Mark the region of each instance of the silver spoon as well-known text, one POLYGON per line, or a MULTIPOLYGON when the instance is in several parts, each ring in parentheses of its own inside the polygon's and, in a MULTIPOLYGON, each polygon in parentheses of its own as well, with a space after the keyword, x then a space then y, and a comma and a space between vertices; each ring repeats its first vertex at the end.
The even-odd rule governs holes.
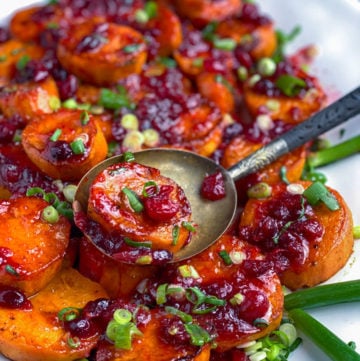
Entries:
MULTIPOLYGON (((226 170, 209 159, 188 151, 174 149, 158 148, 150 149, 134 153, 136 162, 159 169, 162 175, 169 177, 179 184, 184 190, 192 208, 192 220, 197 226, 197 230, 193 235, 190 243, 174 255, 172 262, 183 260, 201 252, 212 244, 224 233, 231 223, 235 215, 237 206, 237 195, 235 185, 236 181, 263 168, 281 156, 311 140, 351 118, 360 112, 360 86, 354 90, 293 128, 242 160, 230 168, 226 170), (225 183, 226 197, 217 201, 210 201, 201 197, 199 191, 205 176, 221 170, 225 183)), ((91 169, 80 181, 75 196, 75 201, 79 202, 82 210, 86 212, 89 193, 89 188, 97 174, 111 165, 121 162, 121 156, 115 156, 100 163, 91 169)), ((73 209, 79 209, 79 203, 73 209)))

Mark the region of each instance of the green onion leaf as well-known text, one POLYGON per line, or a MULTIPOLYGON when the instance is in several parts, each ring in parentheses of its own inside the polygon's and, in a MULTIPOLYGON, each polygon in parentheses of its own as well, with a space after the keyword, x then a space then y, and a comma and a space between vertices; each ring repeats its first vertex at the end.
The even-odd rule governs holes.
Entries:
POLYGON ((156 186, 156 193, 158 193, 159 188, 156 182, 154 181, 149 181, 145 183, 142 191, 142 195, 146 198, 150 196, 149 195, 146 190, 146 188, 154 186, 155 188, 156 186))
POLYGON ((181 311, 174 307, 170 306, 166 306, 165 309, 166 312, 170 314, 174 315, 180 318, 184 323, 188 323, 192 322, 193 319, 192 316, 186 313, 181 311))
POLYGON ((124 237, 124 242, 129 246, 139 248, 139 247, 150 248, 152 247, 152 243, 149 241, 142 242, 138 241, 135 241, 127 237, 124 237))
POLYGON ((73 320, 79 317, 81 312, 81 310, 80 308, 72 307, 66 307, 59 311, 57 316, 60 321, 63 321, 68 322, 73 320))
POLYGON ((122 191, 127 197, 130 205, 133 210, 138 213, 142 212, 144 208, 143 204, 141 202, 135 192, 126 187, 122 189, 122 191))
POLYGON ((80 116, 80 120, 82 125, 85 125, 89 123, 90 119, 89 115, 87 111, 83 111, 80 116))
POLYGON ((281 181, 285 183, 286 184, 290 184, 290 183, 287 177, 287 170, 286 166, 282 166, 280 169, 280 175, 281 181))
POLYGON ((70 146, 74 154, 78 155, 86 153, 85 152, 85 146, 83 140, 81 138, 77 138, 79 139, 75 139, 72 143, 71 141, 70 146))
POLYGON ((141 44, 131 44, 129 45, 128 45, 122 48, 123 52, 128 53, 132 53, 137 51, 141 46, 141 44))
POLYGON ((28 55, 24 55, 17 61, 16 66, 16 67, 18 70, 22 70, 25 69, 26 66, 30 60, 30 57, 28 55))
POLYGON ((100 92, 99 103, 101 105, 105 108, 108 109, 115 110, 119 109, 123 107, 132 109, 132 105, 127 95, 127 94, 126 90, 121 90, 120 88, 118 93, 106 88, 102 88, 100 92))
POLYGON ((325 185, 320 182, 314 182, 303 192, 303 196, 306 198, 311 205, 315 205, 320 201, 324 203, 330 210, 334 211, 340 208, 338 201, 330 192, 326 187, 325 185))
POLYGON ((157 16, 158 8, 157 3, 154 1, 147 1, 144 6, 144 9, 146 13, 147 14, 149 19, 152 19, 156 17, 157 16))
POLYGON ((202 346, 212 341, 212 339, 208 332, 197 324, 189 323, 185 323, 187 324, 184 324, 185 329, 189 335, 191 344, 195 346, 202 346))
POLYGON ((135 157, 133 153, 131 152, 127 152, 123 153, 122 157, 124 160, 124 162, 131 162, 135 161, 135 157))
POLYGON ((19 274, 14 267, 10 265, 6 265, 5 267, 5 271, 9 274, 15 276, 19 276, 19 274))
POLYGON ((158 305, 163 304, 166 302, 166 297, 168 284, 166 283, 164 284, 159 285, 156 291, 156 302, 158 305))
POLYGON ((172 245, 176 245, 177 243, 179 238, 180 228, 178 225, 175 225, 172 230, 172 245))
POLYGON ((55 142, 56 141, 58 140, 62 132, 62 130, 58 128, 57 128, 52 135, 51 134, 50 140, 55 142))
POLYGON ((228 252, 224 250, 223 251, 219 251, 219 255, 222 259, 224 261, 225 265, 229 265, 233 264, 233 263, 228 252))
POLYGON ((286 75, 281 75, 276 79, 275 84, 278 89, 280 89, 281 92, 287 96, 291 97, 295 96, 299 93, 302 88, 305 88, 306 84, 306 82, 302 79, 291 75, 285 74, 286 75))
POLYGON ((237 44, 235 40, 231 38, 220 38, 214 37, 213 42, 214 47, 221 50, 230 51, 234 50, 237 44))
POLYGON ((177 67, 177 63, 175 59, 168 57, 159 57, 158 59, 159 63, 160 63, 167 67, 168 68, 175 68, 177 67))
POLYGON ((183 227, 190 232, 195 232, 196 230, 196 229, 191 222, 183 221, 181 225, 183 226, 181 227, 183 227))
POLYGON ((31 187, 33 188, 28 188, 26 192, 26 196, 32 196, 39 195, 44 196, 46 193, 45 192, 42 188, 38 187, 31 187))
POLYGON ((215 37, 215 32, 218 26, 218 23, 213 21, 206 25, 204 29, 202 31, 202 35, 203 39, 210 41, 212 41, 215 37))

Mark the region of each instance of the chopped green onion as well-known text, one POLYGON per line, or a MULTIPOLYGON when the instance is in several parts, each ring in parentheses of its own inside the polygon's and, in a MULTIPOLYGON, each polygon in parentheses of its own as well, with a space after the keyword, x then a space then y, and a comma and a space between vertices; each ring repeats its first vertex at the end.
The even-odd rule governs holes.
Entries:
POLYGON ((146 188, 151 187, 152 187, 152 186, 156 188, 156 193, 158 193, 159 189, 159 188, 156 182, 154 181, 147 181, 144 185, 142 192, 142 194, 145 198, 149 197, 149 195, 146 190, 146 188))
POLYGON ((59 128, 57 128, 53 133, 50 138, 50 140, 54 142, 58 140, 62 132, 63 131, 59 128))
POLYGON ((336 198, 330 192, 326 187, 325 185, 320 182, 313 182, 308 188, 307 187, 303 193, 303 195, 308 201, 311 205, 315 205, 320 201, 324 203, 330 210, 334 211, 339 209, 339 204, 336 198))
POLYGON ((215 37, 215 32, 218 26, 218 23, 213 21, 213 22, 208 23, 202 31, 202 35, 203 39, 210 41, 212 41, 215 37))
POLYGON ((184 312, 183 312, 176 308, 171 306, 166 306, 165 309, 166 312, 170 314, 174 315, 180 318, 184 323, 188 323, 192 322, 193 319, 192 316, 184 312))
POLYGON ((152 242, 148 241, 142 242, 138 241, 134 241, 131 239, 127 237, 124 237, 124 242, 129 246, 134 247, 138 247, 151 248, 152 246, 152 242))
POLYGON ((15 143, 21 142, 22 138, 22 130, 18 129, 16 129, 15 133, 14 133, 12 141, 15 143))
POLYGON ((213 43, 214 47, 221 50, 230 51, 234 50, 237 44, 235 40, 231 38, 218 38, 215 36, 213 40, 213 43))
POLYGON ((49 223, 54 224, 58 222, 59 218, 59 214, 55 207, 51 206, 48 206, 44 208, 41 214, 43 220, 49 223))
POLYGON ((270 197, 270 196, 272 192, 272 187, 268 184, 264 182, 261 182, 254 185, 248 189, 247 194, 249 198, 253 198, 257 199, 266 198, 270 197))
POLYGON ((178 269, 182 277, 187 278, 193 278, 197 279, 201 277, 200 276, 196 270, 192 265, 188 265, 186 264, 178 267, 178 269))
POLYGON ((113 312, 113 317, 114 319, 117 323, 122 325, 127 323, 131 321, 132 320, 132 316, 131 312, 126 309, 116 309, 114 313, 113 312))
POLYGON ((224 250, 218 252, 219 255, 222 259, 224 261, 225 265, 229 265, 233 264, 233 263, 228 252, 224 250))
POLYGON ((276 64, 274 60, 270 58, 266 57, 262 58, 261 58, 257 64, 257 68, 259 73, 263 76, 270 76, 274 74, 276 70, 276 64))
POLYGON ((5 267, 5 271, 11 275, 15 276, 19 276, 19 274, 16 270, 15 268, 10 265, 6 265, 5 267))
POLYGON ((5 62, 7 60, 7 56, 5 55, 0 55, 0 62, 5 62))
POLYGON ((26 192, 26 196, 32 196, 39 195, 44 196, 46 193, 45 192, 42 188, 38 187, 31 187, 33 188, 28 188, 26 192))
POLYGON ((278 63, 282 60, 284 59, 285 55, 284 56, 286 45, 295 39, 297 35, 301 32, 301 27, 299 26, 295 26, 289 34, 285 34, 283 31, 277 30, 276 29, 277 47, 272 57, 275 62, 278 63))
POLYGON ((73 184, 68 184, 70 185, 65 186, 62 192, 63 192, 65 198, 68 202, 72 203, 74 201, 74 197, 77 190, 77 186, 73 184))
POLYGON ((81 114, 80 116, 80 120, 82 125, 85 125, 89 123, 90 119, 88 112, 84 110, 81 114))
POLYGON ((76 109, 78 108, 78 104, 75 99, 71 98, 70 98, 66 100, 62 103, 62 106, 67 109, 76 109))
POLYGON ((192 65, 193 66, 198 67, 202 67, 204 63, 204 58, 199 57, 194 59, 193 58, 192 65))
POLYGON ((148 146, 149 147, 154 147, 159 144, 160 138, 159 132, 157 130, 150 128, 149 129, 145 129, 142 133, 144 140, 144 145, 148 146))
POLYGON ((235 294, 230 300, 230 303, 234 306, 239 305, 243 302, 244 298, 245 298, 243 294, 239 293, 235 294))
POLYGON ((168 57, 161 57, 157 58, 158 62, 162 64, 168 68, 175 68, 177 67, 177 63, 175 59, 168 57))
POLYGON ((284 299, 284 306, 286 310, 290 310, 294 308, 301 308, 308 309, 341 303, 356 302, 360 301, 360 280, 354 280, 350 281, 342 282, 332 284, 322 285, 310 288, 299 290, 286 295, 284 299))
POLYGON ((73 153, 77 155, 84 154, 85 152, 85 146, 83 140, 81 138, 77 138, 72 142, 70 144, 70 148, 72 149, 73 153))
POLYGON ((282 166, 280 169, 280 175, 281 181, 285 183, 285 184, 289 184, 290 183, 287 177, 287 170, 286 166, 282 166))
POLYGON ((81 312, 81 310, 80 308, 72 307, 66 307, 59 311, 57 316, 60 321, 63 321, 68 322, 73 320, 79 317, 81 312))
POLYGON ((77 337, 68 337, 67 342, 67 343, 71 348, 75 349, 79 347, 81 343, 79 338, 77 337))
POLYGON ((360 361, 360 355, 356 352, 339 338, 332 332, 306 312, 297 308, 289 311, 289 316, 294 322, 297 328, 301 330, 306 335, 326 354, 327 354, 332 361, 360 361))
POLYGON ((166 283, 164 284, 159 285, 156 291, 156 302, 158 305, 163 304, 166 302, 166 297, 168 284, 166 283))
POLYGON ((122 189, 122 191, 126 196, 128 199, 130 205, 133 210, 138 213, 142 212, 144 208, 143 204, 141 202, 135 192, 126 187, 122 189))
POLYGON ((190 343, 195 346, 202 346, 212 341, 212 339, 208 332, 204 329, 198 325, 193 323, 185 323, 184 325, 185 329, 189 335, 190 337, 190 343))
POLYGON ((148 15, 144 9, 137 9, 134 15, 136 21, 142 24, 144 24, 148 22, 149 21, 149 17, 148 15))
POLYGON ((176 245, 177 243, 179 238, 180 228, 178 225, 175 225, 172 230, 172 245, 176 245))
POLYGON ((56 208, 59 204, 59 202, 60 202, 58 197, 55 193, 51 192, 43 194, 43 198, 44 200, 52 205, 56 208))
POLYGON ((135 157, 133 153, 131 152, 127 152, 123 153, 122 157, 125 163, 126 162, 131 162, 135 161, 135 157))
POLYGON ((150 19, 155 18, 157 16, 158 8, 157 3, 154 1, 147 1, 144 6, 144 9, 147 14, 149 18, 150 19))
POLYGON ((99 103, 101 105, 105 108, 108 109, 115 110, 119 109, 123 107, 131 109, 133 106, 129 100, 126 91, 119 91, 118 93, 106 88, 102 88, 100 92, 99 103))
POLYGON ((152 263, 153 259, 151 255, 145 255, 141 256, 137 258, 135 263, 138 264, 144 265, 148 265, 152 263))
POLYGON ((268 326, 269 324, 267 320, 260 318, 258 318, 253 321, 253 325, 259 328, 264 328, 268 326))
POLYGON ((181 225, 183 226, 181 227, 183 227, 190 232, 195 232, 196 230, 196 229, 192 223, 191 222, 183 221, 181 225))
POLYGON ((353 235, 354 239, 360 239, 360 226, 358 225, 356 226, 354 226, 353 229, 353 235))
POLYGON ((26 66, 30 60, 30 57, 28 55, 24 55, 17 61, 16 66, 16 67, 18 70, 22 70, 25 69, 26 66))
POLYGON ((275 84, 278 89, 284 94, 287 96, 292 97, 297 95, 302 88, 305 88, 306 84, 306 82, 302 79, 291 75, 285 74, 286 75, 281 75, 276 79, 275 84))
POLYGON ((133 53, 137 51, 141 46, 141 44, 131 44, 129 45, 128 45, 122 48, 123 52, 128 53, 133 53))
POLYGON ((61 201, 57 204, 56 208, 59 213, 60 214, 64 216, 70 220, 74 219, 73 218, 73 211, 71 206, 70 203, 61 201))
POLYGON ((215 82, 219 83, 225 86, 229 91, 233 91, 233 87, 225 77, 219 74, 216 74, 215 77, 215 82))
POLYGON ((59 110, 61 106, 61 102, 59 98, 60 97, 55 96, 51 96, 49 99, 49 106, 51 109, 51 110, 55 111, 59 110))
POLYGON ((224 300, 218 299, 216 296, 204 294, 198 287, 190 287, 186 289, 185 293, 186 299, 195 305, 192 309, 192 313, 197 314, 205 314, 210 312, 214 310, 219 306, 224 306, 227 302, 224 300))
POLYGON ((120 122, 122 127, 127 130, 138 130, 139 126, 139 121, 136 115, 132 114, 133 113, 129 113, 124 115, 123 115, 120 122))

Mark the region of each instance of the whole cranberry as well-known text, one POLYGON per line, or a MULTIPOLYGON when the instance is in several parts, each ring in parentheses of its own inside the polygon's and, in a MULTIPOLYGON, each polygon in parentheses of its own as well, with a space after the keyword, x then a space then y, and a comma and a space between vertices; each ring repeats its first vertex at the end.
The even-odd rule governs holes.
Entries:
POLYGON ((222 173, 219 171, 215 173, 207 176, 206 176, 202 184, 200 193, 203 198, 213 201, 219 200, 225 197, 226 195, 225 184, 224 179, 222 173))

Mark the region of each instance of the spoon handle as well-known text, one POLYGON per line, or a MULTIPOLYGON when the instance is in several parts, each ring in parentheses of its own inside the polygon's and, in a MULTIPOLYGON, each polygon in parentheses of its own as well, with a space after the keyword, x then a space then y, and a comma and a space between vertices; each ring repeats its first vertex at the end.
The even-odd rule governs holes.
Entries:
POLYGON ((257 171, 270 164, 281 156, 313 139, 327 131, 337 126, 354 116, 360 113, 360 86, 354 90, 312 116, 305 121, 294 127, 247 157, 243 159, 228 169, 231 178, 235 181, 257 171))

